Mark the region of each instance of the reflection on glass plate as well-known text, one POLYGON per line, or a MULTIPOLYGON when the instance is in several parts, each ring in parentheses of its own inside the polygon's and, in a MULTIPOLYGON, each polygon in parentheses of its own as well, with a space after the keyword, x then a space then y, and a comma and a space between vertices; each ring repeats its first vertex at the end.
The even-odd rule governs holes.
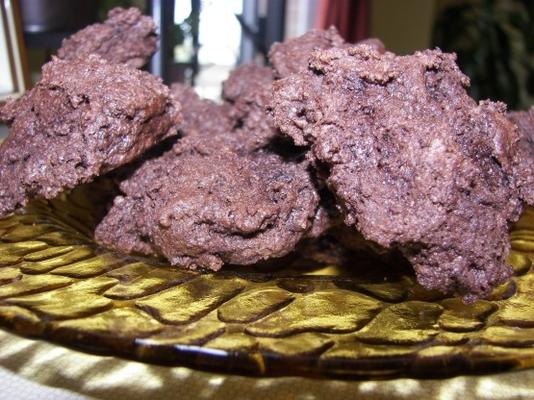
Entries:
POLYGON ((467 306, 457 299, 426 291, 416 284, 410 271, 400 268, 392 272, 355 259, 349 270, 333 265, 327 266, 297 257, 263 268, 233 268, 218 274, 199 274, 170 267, 159 260, 123 256, 98 247, 90 240, 95 213, 84 190, 80 189, 58 201, 32 203, 24 213, 0 220, 0 321, 5 327, 22 335, 45 338, 54 342, 93 352, 117 355, 146 362, 188 366, 193 368, 251 375, 296 375, 338 377, 448 376, 456 374, 490 372, 534 366, 534 274, 531 269, 534 252, 534 209, 528 209, 511 233, 512 249, 510 259, 515 271, 514 279, 495 290, 490 298, 467 306))

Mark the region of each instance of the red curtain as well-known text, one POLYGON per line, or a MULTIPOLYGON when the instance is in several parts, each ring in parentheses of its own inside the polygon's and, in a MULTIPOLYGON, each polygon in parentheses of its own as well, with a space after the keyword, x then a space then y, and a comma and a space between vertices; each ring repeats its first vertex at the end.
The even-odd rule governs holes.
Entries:
POLYGON ((353 43, 367 38, 369 34, 369 18, 370 0, 319 0, 318 3, 315 27, 321 29, 325 29, 332 25, 336 27, 343 38, 347 41, 353 43))

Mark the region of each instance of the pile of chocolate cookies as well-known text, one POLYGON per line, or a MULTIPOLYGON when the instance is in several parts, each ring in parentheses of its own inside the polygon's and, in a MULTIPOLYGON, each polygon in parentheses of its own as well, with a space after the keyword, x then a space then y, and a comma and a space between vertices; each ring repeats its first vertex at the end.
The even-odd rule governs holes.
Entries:
POLYGON ((375 38, 355 44, 345 43, 335 30, 312 31, 300 37, 273 45, 269 54, 270 68, 246 64, 235 69, 223 85, 221 104, 199 98, 190 86, 175 84, 168 88, 157 78, 140 69, 156 49, 155 23, 136 9, 113 9, 104 23, 89 26, 65 41, 55 57, 43 67, 42 79, 21 98, 1 105, 0 118, 10 126, 9 136, 0 146, 0 216, 4 216, 24 207, 31 198, 54 198, 58 193, 112 172, 120 190, 95 231, 95 239, 104 246, 128 253, 164 256, 174 265, 187 268, 217 270, 226 264, 249 265, 288 254, 301 242, 334 232, 345 245, 375 249, 378 253, 399 252, 413 265, 419 282, 427 288, 460 295, 468 302, 482 296, 509 277, 512 269, 504 263, 510 247, 507 234, 510 223, 518 219, 525 204, 534 204, 534 111, 506 114, 505 104, 488 101, 477 103, 465 93, 470 80, 456 66, 455 56, 435 49, 400 57, 388 51, 375 38))

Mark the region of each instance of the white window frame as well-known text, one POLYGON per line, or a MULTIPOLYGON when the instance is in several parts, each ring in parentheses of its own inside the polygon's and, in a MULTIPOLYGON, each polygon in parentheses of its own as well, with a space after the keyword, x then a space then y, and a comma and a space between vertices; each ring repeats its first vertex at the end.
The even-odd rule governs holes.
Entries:
POLYGON ((21 95, 27 90, 28 86, 27 62, 25 48, 22 36, 22 31, 20 21, 20 14, 16 0, 0 0, 0 100, 10 97, 16 97, 21 95))

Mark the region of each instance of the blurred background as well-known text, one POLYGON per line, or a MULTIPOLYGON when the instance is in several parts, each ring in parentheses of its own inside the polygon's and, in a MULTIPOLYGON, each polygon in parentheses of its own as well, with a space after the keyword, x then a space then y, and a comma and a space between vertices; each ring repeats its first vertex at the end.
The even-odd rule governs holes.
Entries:
MULTIPOLYGON (((40 69, 60 45, 62 39, 88 24, 104 20, 108 10, 117 6, 135 6, 154 17, 160 32, 160 49, 147 69, 161 77, 168 83, 179 81, 193 84, 201 96, 217 99, 220 94, 221 83, 237 64, 248 62, 266 63, 265 55, 272 43, 300 35, 313 28, 326 28, 333 24, 347 41, 354 42, 369 37, 377 37, 385 43, 387 49, 399 54, 408 54, 421 49, 439 47, 444 50, 457 53, 459 66, 471 79, 470 94, 477 99, 489 98, 506 102, 510 109, 525 109, 534 103, 534 0, 221 0, 0 0, 3 4, 2 14, 12 9, 19 33, 20 55, 20 67, 24 72, 25 87, 30 86, 39 79, 40 69)), ((0 61, 0 75, 7 75, 0 61)), ((8 39, 0 36, 0 44, 8 39)))

